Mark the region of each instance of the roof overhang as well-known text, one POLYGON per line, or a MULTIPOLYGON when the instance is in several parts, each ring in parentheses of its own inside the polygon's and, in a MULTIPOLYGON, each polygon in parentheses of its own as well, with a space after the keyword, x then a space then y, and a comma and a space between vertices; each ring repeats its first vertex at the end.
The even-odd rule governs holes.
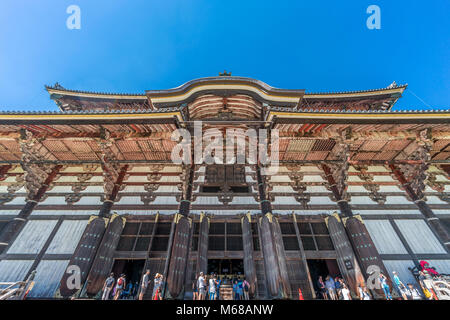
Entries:
POLYGON ((301 100, 304 94, 305 90, 291 90, 274 88, 261 81, 249 78, 239 77, 223 76, 221 77, 216 77, 202 78, 190 81, 177 88, 165 90, 149 90, 145 93, 153 105, 163 106, 184 103, 188 103, 194 100, 198 96, 206 94, 222 94, 226 95, 232 93, 236 93, 247 94, 254 97, 258 97, 259 101, 280 105, 285 105, 296 106, 301 100))
POLYGON ((267 121, 279 124, 310 123, 333 124, 349 124, 353 123, 362 124, 402 124, 407 123, 416 124, 432 124, 436 123, 441 124, 450 124, 450 111, 434 112, 355 112, 298 112, 270 111, 267 121))

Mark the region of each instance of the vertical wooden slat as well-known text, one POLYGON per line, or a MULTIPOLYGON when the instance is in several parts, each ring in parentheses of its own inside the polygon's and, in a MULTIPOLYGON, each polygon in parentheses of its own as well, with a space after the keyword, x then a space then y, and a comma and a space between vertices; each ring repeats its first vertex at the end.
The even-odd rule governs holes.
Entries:
POLYGON ((175 230, 172 249, 171 250, 169 268, 167 278, 167 289, 168 298, 177 299, 183 299, 184 293, 184 283, 187 259, 190 229, 191 227, 191 219, 177 213, 175 220, 176 225, 175 230))
MULTIPOLYGON (((97 249, 100 244, 109 219, 96 216, 91 216, 87 226, 73 254, 68 266, 74 265, 79 267, 80 271, 81 284, 84 284, 88 276, 89 271, 96 254, 97 249)), ((71 274, 66 272, 62 278, 60 283, 59 294, 63 297, 69 297, 74 295, 80 293, 80 289, 68 289, 67 282, 71 274)))
POLYGON ((350 242, 348 238, 344 227, 337 213, 336 214, 326 217, 325 221, 329 231, 330 236, 337 254, 337 261, 341 274, 353 292, 358 292, 358 284, 364 285, 364 278, 353 250, 350 242))
MULTIPOLYGON (((353 250, 356 256, 363 275, 367 281, 370 275, 367 271, 368 271, 369 266, 377 266, 386 277, 389 285, 392 289, 392 282, 390 279, 389 274, 372 240, 368 231, 363 222, 361 216, 356 216, 346 217, 342 219, 349 238, 352 244, 353 250)), ((377 294, 382 294, 381 288, 376 290, 377 294)))
POLYGON ((104 282, 109 274, 113 264, 113 256, 120 238, 123 229, 126 221, 124 217, 114 214, 110 219, 106 232, 100 244, 90 272, 87 279, 86 292, 88 296, 96 296, 101 291, 104 282))
POLYGON ((291 298, 291 291, 290 284, 288 276, 288 270, 286 260, 286 255, 284 249, 284 245, 281 232, 280 226, 277 218, 273 216, 273 230, 275 245, 277 252, 278 263, 280 272, 280 276, 284 298, 291 298))
POLYGON ((261 239, 261 249, 263 253, 265 272, 266 270, 266 279, 268 292, 270 298, 282 298, 282 292, 280 274, 276 253, 275 244, 273 240, 272 229, 271 222, 272 216, 271 214, 267 214, 263 216, 259 220, 261 239))
POLYGON ((250 297, 254 297, 256 293, 257 284, 256 270, 255 265, 254 258, 253 237, 251 227, 251 218, 249 213, 241 218, 242 230, 242 236, 244 256, 244 269, 246 280, 250 283, 250 288, 249 293, 250 297))
POLYGON ((296 216, 293 212, 293 223, 298 243, 299 247, 299 254, 300 258, 298 270, 300 281, 305 284, 301 289, 302 289, 304 297, 310 296, 315 299, 315 292, 311 277, 309 272, 309 268, 307 262, 306 256, 301 238, 300 233, 297 222, 296 216))
POLYGON ((202 213, 200 217, 200 225, 198 242, 197 257, 196 272, 198 273, 202 272, 206 275, 208 263, 208 242, 209 226, 209 222, 210 224, 209 218, 202 213))

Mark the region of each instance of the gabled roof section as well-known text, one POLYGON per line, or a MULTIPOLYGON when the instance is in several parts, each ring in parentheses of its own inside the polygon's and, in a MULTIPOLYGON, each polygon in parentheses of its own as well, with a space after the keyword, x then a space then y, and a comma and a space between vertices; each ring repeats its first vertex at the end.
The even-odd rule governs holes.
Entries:
POLYGON ((176 103, 189 103, 201 95, 210 94, 227 96, 235 94, 246 94, 253 97, 261 102, 271 104, 289 106, 297 106, 303 97, 305 90, 303 89, 292 90, 275 88, 259 80, 245 77, 227 76, 221 76, 217 77, 209 77, 192 80, 176 88, 164 90, 150 90, 146 91, 146 95, 154 106, 165 106, 176 103))

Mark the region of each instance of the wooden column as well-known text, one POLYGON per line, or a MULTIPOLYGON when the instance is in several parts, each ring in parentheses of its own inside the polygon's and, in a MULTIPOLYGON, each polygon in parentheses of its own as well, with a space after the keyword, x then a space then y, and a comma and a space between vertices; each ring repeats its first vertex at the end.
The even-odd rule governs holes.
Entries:
POLYGON ((205 274, 207 273, 208 259, 208 242, 209 226, 210 222, 209 218, 203 213, 201 213, 200 220, 200 225, 198 243, 197 255, 196 272, 198 273, 202 272, 205 274))
POLYGON ((253 238, 251 227, 251 217, 249 213, 241 217, 243 247, 244 255, 243 263, 244 261, 244 270, 245 276, 250 285, 249 293, 250 297, 254 297, 256 292, 257 285, 256 270, 254 261, 254 257, 253 238))
MULTIPOLYGON (((62 165, 57 165, 48 170, 51 170, 44 179, 43 183, 37 190, 33 191, 32 185, 39 182, 39 180, 35 181, 33 178, 33 174, 29 171, 25 171, 29 177, 26 178, 27 182, 25 182, 31 186, 27 187, 29 194, 25 206, 21 210, 17 217, 10 221, 8 223, 4 228, 0 236, 0 254, 4 253, 5 250, 18 234, 23 227, 26 223, 30 215, 45 193, 49 187, 50 183, 54 180, 56 176, 62 168, 62 165)), ((25 167, 28 170, 32 170, 31 168, 25 167)), ((44 171, 43 169, 40 170, 44 171)))
POLYGON ((277 217, 273 217, 272 221, 273 221, 273 232, 275 244, 275 247, 277 251, 278 262, 280 271, 282 287, 283 289, 283 294, 285 298, 291 298, 291 288, 288 273, 289 272, 287 267, 286 258, 280 225, 277 217))
MULTIPOLYGON (((369 266, 377 266, 383 274, 385 274, 392 289, 392 283, 386 268, 381 258, 367 229, 359 215, 355 216, 352 211, 347 199, 345 199, 341 196, 345 193, 345 190, 339 190, 330 168, 325 163, 322 167, 324 171, 330 187, 336 199, 341 212, 340 216, 346 231, 347 235, 357 259, 359 265, 366 281, 366 283, 370 275, 367 271, 369 266)), ((341 181, 339 185, 343 186, 345 183, 341 181)), ((338 258, 341 259, 346 260, 345 256, 338 258)), ((381 289, 376 291, 377 293, 381 294, 381 289)), ((344 254, 344 251, 338 252, 344 254)))
POLYGON ((287 273, 282 273, 282 269, 284 269, 286 264, 285 257, 277 244, 277 239, 275 234, 279 232, 279 228, 276 228, 273 223, 273 218, 271 205, 270 201, 266 198, 265 185, 259 167, 257 167, 256 172, 258 184, 259 197, 262 216, 259 218, 259 222, 261 238, 261 246, 265 267, 269 298, 274 299, 281 299, 289 297, 289 291, 288 286, 289 282, 287 273))
MULTIPOLYGON (((153 242, 155 236, 159 221, 159 211, 155 216, 155 218, 152 230, 150 241, 146 255, 145 263, 144 265, 143 272, 145 273, 147 269, 150 269, 150 256, 152 248, 153 242)), ((151 285, 150 284, 147 288, 146 292, 144 292, 143 300, 151 300, 152 298, 152 293, 150 289, 151 285)), ((140 285, 138 294, 142 293, 141 292, 142 286, 141 288, 141 283, 140 281, 139 284, 140 285)), ((150 270, 151 274, 156 274, 155 270, 150 270)), ((140 280, 141 281, 142 281, 142 276, 140 280)))
POLYGON ((100 244, 90 272, 87 279, 86 294, 91 297, 95 296, 100 293, 104 283, 110 272, 113 265, 113 256, 118 244, 121 234, 126 222, 126 219, 116 214, 113 214, 109 221, 105 234, 100 244))
POLYGON ((434 213, 428 205, 424 199, 424 196, 421 190, 415 191, 410 182, 408 182, 404 175, 398 167, 392 164, 389 166, 397 180, 398 180, 409 197, 416 205, 424 217, 427 223, 437 236, 444 245, 449 253, 450 251, 450 238, 448 233, 446 229, 438 217, 434 213))
POLYGON ((194 171, 194 167, 185 167, 183 175, 184 182, 183 191, 183 196, 180 203, 179 212, 175 217, 175 230, 173 240, 169 245, 171 245, 171 253, 169 257, 168 256, 169 262, 167 280, 167 290, 165 293, 166 297, 170 299, 183 299, 184 295, 185 275, 189 250, 189 239, 192 220, 188 217, 190 209, 194 171))
MULTIPOLYGON (((293 222, 298 242, 299 248, 299 253, 301 261, 300 262, 300 269, 299 271, 304 282, 306 282, 312 298, 315 298, 315 292, 309 269, 307 262, 306 256, 300 234, 299 228, 297 223, 297 219, 295 213, 292 214, 293 218, 293 222)), ((303 294, 305 297, 305 292, 303 294)))
POLYGON ((359 266, 356 256, 352 248, 352 246, 345 229, 338 214, 336 213, 325 218, 325 222, 328 228, 330 236, 337 254, 337 261, 341 274, 353 292, 358 292, 358 285, 365 285, 364 277, 359 266))
MULTIPOLYGON (((91 269, 109 222, 108 216, 110 211, 126 173, 128 166, 127 164, 121 168, 116 180, 110 188, 111 192, 103 203, 98 216, 91 216, 88 224, 86 227, 74 253, 71 258, 68 266, 75 265, 80 268, 81 285, 85 284, 91 269)), ((79 295, 82 293, 80 289, 70 289, 68 286, 67 280, 72 275, 66 272, 60 282, 59 295, 63 297, 70 297, 74 295, 79 295)), ((109 183, 111 185, 110 181, 105 183, 105 184, 109 183)))

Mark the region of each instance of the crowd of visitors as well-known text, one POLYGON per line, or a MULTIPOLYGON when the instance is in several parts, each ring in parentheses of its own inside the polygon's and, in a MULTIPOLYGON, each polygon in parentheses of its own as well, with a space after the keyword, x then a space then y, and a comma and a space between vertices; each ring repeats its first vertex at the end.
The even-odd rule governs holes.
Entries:
MULTIPOLYGON (((105 281, 102 290, 102 300, 108 300, 113 299, 113 300, 136 299, 136 297, 140 300, 142 300, 151 282, 150 275, 150 270, 146 270, 142 278, 140 286, 136 281, 134 284, 131 281, 127 283, 126 276, 125 274, 121 274, 116 281, 113 272, 105 281)), ((152 300, 162 300, 162 290, 164 283, 163 276, 157 272, 153 280, 153 285, 152 300)))
MULTIPOLYGON (((322 276, 319 276, 317 282, 318 294, 321 299, 328 300, 351 300, 355 299, 364 300, 372 300, 373 296, 366 286, 359 284, 356 292, 352 295, 349 289, 349 287, 342 278, 338 277, 333 278, 332 276, 328 275, 324 281, 322 276)), ((401 299, 406 300, 421 300, 425 298, 429 298, 428 291, 421 283, 419 283, 422 290, 422 294, 412 283, 404 284, 400 279, 396 271, 392 271, 392 278, 394 288, 390 287, 386 276, 381 272, 378 278, 378 282, 386 300, 393 300, 392 289, 394 289, 401 299)), ((422 271, 421 274, 425 274, 422 271)))
MULTIPOLYGON (((250 284, 244 276, 232 277, 228 276, 220 277, 214 273, 208 276, 201 272, 196 276, 192 286, 193 300, 221 300, 225 299, 240 300, 250 300, 250 284), (220 297, 226 294, 226 297, 220 297)), ((116 279, 112 272, 103 284, 101 300, 137 299, 143 300, 153 280, 153 286, 151 298, 154 300, 162 300, 165 283, 163 275, 157 273, 152 280, 150 270, 146 270, 141 279, 140 285, 138 282, 127 281, 125 274, 122 274, 116 279)), ((406 300, 436 299, 428 288, 427 283, 433 277, 439 276, 433 268, 433 273, 427 269, 428 264, 424 265, 418 273, 417 279, 419 286, 417 287, 411 283, 404 284, 395 270, 391 276, 393 288, 391 288, 387 276, 382 273, 379 274, 377 283, 386 300, 393 300, 393 293, 396 292, 395 298, 406 300)), ((365 285, 359 284, 357 288, 357 292, 351 292, 349 285, 340 276, 334 277, 329 275, 324 278, 320 275, 317 280, 317 298, 327 300, 351 300, 355 299, 364 300, 370 300, 374 299, 374 291, 370 290, 365 285)))
POLYGON ((193 292, 193 300, 222 300, 220 287, 224 286, 232 288, 232 294, 231 298, 234 300, 249 300, 250 283, 244 278, 231 278, 226 276, 220 279, 217 274, 213 273, 209 276, 205 276, 203 272, 199 272, 201 273, 197 274, 192 286, 193 292))

